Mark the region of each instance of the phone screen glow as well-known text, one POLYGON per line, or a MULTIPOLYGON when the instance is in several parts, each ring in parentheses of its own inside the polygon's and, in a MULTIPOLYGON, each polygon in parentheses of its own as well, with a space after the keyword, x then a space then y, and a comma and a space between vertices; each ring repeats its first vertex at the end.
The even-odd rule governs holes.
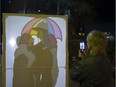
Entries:
POLYGON ((84 42, 80 42, 80 50, 84 50, 85 49, 85 45, 84 42))

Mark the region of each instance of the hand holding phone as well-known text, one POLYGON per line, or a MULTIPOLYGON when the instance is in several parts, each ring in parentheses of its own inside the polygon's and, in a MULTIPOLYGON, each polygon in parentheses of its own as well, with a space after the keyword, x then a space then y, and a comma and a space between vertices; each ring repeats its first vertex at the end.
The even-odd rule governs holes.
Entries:
POLYGON ((83 58, 87 55, 86 54, 85 51, 83 51, 79 50, 78 57, 83 58))

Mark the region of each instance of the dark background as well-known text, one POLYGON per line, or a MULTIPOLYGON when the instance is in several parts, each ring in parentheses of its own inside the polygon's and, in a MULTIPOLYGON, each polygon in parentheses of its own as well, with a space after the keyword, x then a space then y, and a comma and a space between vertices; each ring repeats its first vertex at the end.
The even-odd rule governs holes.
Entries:
MULTIPOLYGON (((34 11, 38 11, 36 10, 41 9, 41 13, 46 14, 57 14, 57 10, 58 0, 5 0, 1 0, 2 12, 19 12, 20 10, 24 10, 24 8, 25 8, 27 12, 25 13, 28 13, 28 10, 31 10, 32 13, 32 9, 34 11)), ((96 19, 97 18, 99 20, 110 21, 114 21, 115 19, 114 20, 115 16, 115 0, 88 0, 95 8, 93 9, 96 11, 97 15, 96 19)), ((80 1, 78 0, 63 0, 68 3, 71 2, 80 1)), ((61 11, 63 9, 65 9, 65 7, 60 10, 61 11)), ((62 5, 62 3, 59 4, 62 5)), ((62 0, 59 0, 60 1, 62 0)))
MULTIPOLYGON (((115 0, 0 0, 0 27, 1 25, 0 30, 0 52, 2 55, 2 13, 15 13, 32 14, 44 14, 61 15, 66 15, 66 13, 69 17, 69 26, 74 26, 70 28, 70 27, 68 28, 69 32, 68 31, 69 39, 67 40, 71 41, 71 45, 69 42, 69 47, 74 50, 72 50, 72 54, 69 48, 69 50, 71 55, 73 56, 76 54, 73 54, 75 50, 75 46, 78 44, 75 41, 75 36, 77 40, 78 39, 77 36, 78 32, 80 32, 80 27, 78 27, 80 23, 79 22, 79 18, 83 20, 81 23, 82 24, 84 29, 82 32, 86 34, 85 35, 84 37, 86 37, 86 36, 91 30, 96 29, 101 29, 99 30, 106 32, 110 32, 115 38, 115 0), (77 6, 81 4, 77 4, 75 7, 75 3, 81 2, 82 1, 86 2, 84 3, 86 4, 82 6, 86 6, 87 4, 85 3, 89 3, 93 8, 91 10, 95 12, 90 12, 89 15, 91 16, 86 15, 86 11, 85 14, 82 8, 81 10, 81 6, 79 7, 77 6), (78 15, 78 14, 80 10, 80 15, 78 15), (91 22, 89 21, 88 20, 92 20, 91 22), (83 22, 86 21, 87 20, 87 22, 83 22), (40 13, 39 11, 40 9, 40 13), (77 9, 77 13, 76 11, 77 9), (68 12, 69 10, 69 14, 68 12), (76 25, 77 23, 77 27, 76 25)), ((0 56, 0 84, 1 82, 1 54, 0 56)), ((87 11, 89 8, 84 9, 87 11)), ((111 54, 112 56, 112 52, 111 50, 111 54)), ((115 52, 113 55, 114 56, 115 52)), ((1 83, 0 86, 1 87, 1 83)))
MULTIPOLYGON (((78 19, 77 21, 74 19, 81 17, 83 17, 80 19, 85 20, 94 20, 94 22, 88 23, 90 22, 84 23, 85 35, 89 32, 94 29, 99 29, 103 31, 111 32, 114 36, 115 34, 115 4, 115 0, 1 0, 1 13, 16 13, 33 14, 51 14, 55 15, 59 14, 60 15, 64 15, 68 9, 69 11, 70 9, 70 15, 72 16, 68 16, 71 18, 69 19, 73 19, 73 24, 75 32, 78 33, 79 29, 77 29, 79 25, 76 26, 75 22, 78 22, 78 19), (78 8, 78 3, 74 8, 74 4, 82 1, 84 1, 86 6, 86 3, 88 3, 93 7, 92 10, 95 13, 90 12, 89 15, 91 16, 86 16, 85 14, 87 13, 83 14, 85 15, 81 14, 78 16, 77 17, 78 11, 76 12, 73 10, 78 9, 78 10, 81 8, 78 8), (96 16, 94 18, 90 17, 92 16, 96 16), (83 19, 84 17, 88 17, 88 19, 87 18, 83 19), (40 9, 40 13, 39 11, 40 9)), ((84 9, 79 10, 82 12, 83 10, 84 9)), ((89 9, 88 7, 86 10, 89 9)), ((68 20, 70 21, 72 20, 68 20)))

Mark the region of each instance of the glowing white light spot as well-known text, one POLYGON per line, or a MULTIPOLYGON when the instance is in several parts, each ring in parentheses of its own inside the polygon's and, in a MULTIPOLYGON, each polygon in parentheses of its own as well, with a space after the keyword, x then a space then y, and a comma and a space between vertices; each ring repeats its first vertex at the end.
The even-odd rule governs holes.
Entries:
POLYGON ((16 44, 15 38, 14 40, 13 37, 10 41, 10 45, 13 46, 16 44))
POLYGON ((32 37, 34 40, 33 46, 34 45, 35 45, 39 43, 40 41, 41 43, 41 39, 34 35, 32 35, 32 37))
POLYGON ((110 38, 108 35, 107 38, 110 38))
POLYGON ((8 2, 11 3, 11 1, 8 2))
POLYGON ((39 13, 41 10, 38 10, 39 13))
POLYGON ((42 79, 42 73, 40 76, 40 82, 42 79))

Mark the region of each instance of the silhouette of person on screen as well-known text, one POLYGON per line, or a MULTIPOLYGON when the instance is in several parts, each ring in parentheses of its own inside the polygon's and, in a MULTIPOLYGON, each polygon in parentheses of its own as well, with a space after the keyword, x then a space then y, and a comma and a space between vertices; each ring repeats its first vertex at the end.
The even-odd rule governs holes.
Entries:
POLYGON ((52 49, 49 48, 43 44, 42 40, 38 39, 37 37, 33 35, 34 36, 27 34, 23 34, 23 35, 17 38, 17 43, 18 47, 15 52, 14 69, 13 86, 14 87, 54 87, 56 83, 58 75, 58 70, 57 61, 53 58, 56 57, 56 48, 52 49))

